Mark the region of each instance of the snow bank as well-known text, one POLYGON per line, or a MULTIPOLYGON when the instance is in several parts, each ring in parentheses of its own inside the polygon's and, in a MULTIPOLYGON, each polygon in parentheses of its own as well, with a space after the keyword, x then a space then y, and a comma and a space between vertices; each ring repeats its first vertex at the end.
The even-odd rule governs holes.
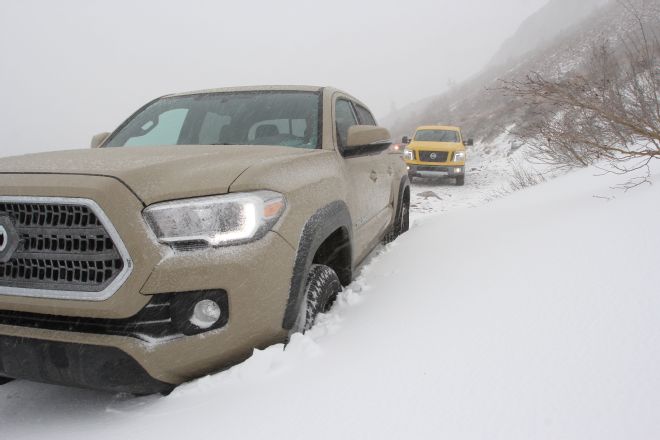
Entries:
POLYGON ((312 331, 295 337, 288 346, 276 346, 257 352, 251 359, 233 369, 180 387, 170 397, 131 398, 18 381, 0 388, 0 427, 3 439, 48 439, 279 438, 333 439, 352 438, 464 438, 515 439, 656 438, 660 437, 660 290, 660 233, 660 186, 644 186, 628 193, 611 189, 615 176, 594 177, 595 169, 579 171, 474 209, 459 209, 431 217, 417 216, 412 231, 375 255, 336 306, 312 331))

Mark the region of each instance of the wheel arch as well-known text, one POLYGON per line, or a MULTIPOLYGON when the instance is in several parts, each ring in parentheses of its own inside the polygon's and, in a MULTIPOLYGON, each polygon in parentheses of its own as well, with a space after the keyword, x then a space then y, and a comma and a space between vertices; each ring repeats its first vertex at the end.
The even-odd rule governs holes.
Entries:
POLYGON ((345 202, 338 200, 323 207, 308 219, 303 227, 294 265, 289 294, 282 325, 283 329, 292 330, 296 325, 304 298, 305 281, 307 273, 312 264, 326 264, 335 270, 342 284, 346 285, 351 282, 353 271, 353 237, 352 222, 349 210, 345 202))

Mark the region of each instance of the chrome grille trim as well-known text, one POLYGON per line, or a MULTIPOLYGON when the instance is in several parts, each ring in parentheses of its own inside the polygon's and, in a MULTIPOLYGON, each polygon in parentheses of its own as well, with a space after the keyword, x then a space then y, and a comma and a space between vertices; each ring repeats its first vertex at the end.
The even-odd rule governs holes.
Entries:
POLYGON ((91 199, 79 198, 22 196, 0 196, 0 203, 49 204, 84 206, 91 210, 112 240, 124 263, 123 268, 110 284, 100 291, 95 292, 82 290, 76 291, 56 290, 0 286, 0 296, 8 296, 53 299, 89 301, 104 301, 114 295, 124 283, 133 271, 133 262, 123 242, 113 224, 98 204, 91 199))

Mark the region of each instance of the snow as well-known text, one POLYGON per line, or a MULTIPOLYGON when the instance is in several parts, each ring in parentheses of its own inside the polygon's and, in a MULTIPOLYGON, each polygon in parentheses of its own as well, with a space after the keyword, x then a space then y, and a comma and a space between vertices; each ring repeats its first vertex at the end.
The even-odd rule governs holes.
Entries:
MULTIPOLYGON (((507 193, 507 157, 482 155, 471 161, 465 187, 453 187, 449 181, 418 182, 413 189, 413 224, 410 232, 386 247, 378 249, 362 269, 356 281, 342 294, 337 304, 309 333, 295 336, 287 346, 277 345, 255 353, 251 359, 227 371, 183 385, 167 397, 153 396, 140 398, 17 381, 0 387, 0 439, 57 439, 270 438, 340 439, 345 438, 564 439, 647 439, 660 437, 660 271, 660 233, 660 185, 644 185, 628 192, 612 189, 622 178, 592 169, 580 170, 519 192, 507 193), (440 198, 418 196, 431 191, 440 198)), ((660 173, 656 167, 652 180, 659 181, 660 173)))

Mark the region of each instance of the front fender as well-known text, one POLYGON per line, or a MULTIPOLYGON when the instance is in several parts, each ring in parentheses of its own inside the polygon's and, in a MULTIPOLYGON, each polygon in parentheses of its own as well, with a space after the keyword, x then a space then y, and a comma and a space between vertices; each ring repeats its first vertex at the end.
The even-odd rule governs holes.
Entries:
MULTIPOLYGON (((353 239, 352 221, 347 205, 342 201, 337 200, 326 205, 309 218, 303 227, 295 261, 288 300, 283 321, 283 328, 289 330, 293 329, 297 321, 304 299, 304 292, 306 277, 316 252, 323 243, 331 234, 339 229, 343 229, 348 233, 351 246, 351 255, 353 255, 352 245, 353 239)), ((352 266, 348 274, 338 274, 340 279, 352 279, 352 266)))

